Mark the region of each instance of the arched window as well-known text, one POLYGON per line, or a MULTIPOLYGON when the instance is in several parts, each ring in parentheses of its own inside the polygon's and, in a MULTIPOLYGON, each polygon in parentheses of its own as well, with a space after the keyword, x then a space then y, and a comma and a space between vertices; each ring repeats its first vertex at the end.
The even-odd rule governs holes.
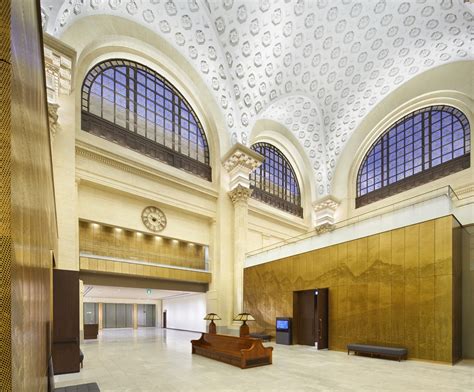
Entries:
POLYGON ((303 216, 303 210, 301 206, 301 197, 299 185, 294 171, 289 162, 279 149, 268 143, 256 143, 250 148, 265 157, 265 159, 261 166, 250 174, 250 186, 253 191, 252 197, 285 211, 301 217, 303 216))
POLYGON ((129 60, 115 59, 102 62, 93 67, 86 76, 82 89, 82 130, 107 139, 178 168, 211 180, 208 145, 202 126, 192 108, 176 88, 166 79, 146 66, 129 60))
POLYGON ((450 106, 431 106, 408 114, 391 126, 382 135, 372 146, 365 157, 360 167, 357 179, 357 190, 356 207, 360 207, 375 201, 470 167, 470 127, 467 118, 460 110, 450 106))

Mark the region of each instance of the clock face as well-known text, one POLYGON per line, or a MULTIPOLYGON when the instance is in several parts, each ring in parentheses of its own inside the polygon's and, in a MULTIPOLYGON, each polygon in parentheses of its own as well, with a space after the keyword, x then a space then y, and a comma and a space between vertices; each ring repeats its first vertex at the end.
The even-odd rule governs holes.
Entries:
POLYGON ((165 214, 158 208, 153 206, 148 206, 143 210, 142 215, 142 220, 145 226, 150 230, 154 232, 159 232, 163 230, 166 226, 167 222, 165 214))

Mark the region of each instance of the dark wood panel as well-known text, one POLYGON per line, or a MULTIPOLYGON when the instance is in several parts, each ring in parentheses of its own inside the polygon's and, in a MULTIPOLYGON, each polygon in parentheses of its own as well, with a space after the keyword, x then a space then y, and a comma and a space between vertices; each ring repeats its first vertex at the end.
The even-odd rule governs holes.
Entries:
POLYGON ((60 270, 56 269, 53 275, 54 279, 53 284, 53 361, 55 374, 71 373, 80 371, 80 366, 79 357, 80 353, 79 340, 79 271, 60 270))
POLYGON ((295 293, 297 299, 294 308, 293 319, 296 320, 296 344, 314 346, 315 340, 315 298, 313 289, 308 291, 299 291, 295 293))

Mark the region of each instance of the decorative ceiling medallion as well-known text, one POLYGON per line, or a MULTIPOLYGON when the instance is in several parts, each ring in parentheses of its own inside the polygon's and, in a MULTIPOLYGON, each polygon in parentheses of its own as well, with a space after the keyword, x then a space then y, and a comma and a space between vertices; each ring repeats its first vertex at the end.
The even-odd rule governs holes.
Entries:
POLYGON ((141 217, 144 224, 150 231, 157 232, 163 231, 167 224, 167 220, 165 215, 158 207, 152 206, 147 206, 142 212, 141 217))

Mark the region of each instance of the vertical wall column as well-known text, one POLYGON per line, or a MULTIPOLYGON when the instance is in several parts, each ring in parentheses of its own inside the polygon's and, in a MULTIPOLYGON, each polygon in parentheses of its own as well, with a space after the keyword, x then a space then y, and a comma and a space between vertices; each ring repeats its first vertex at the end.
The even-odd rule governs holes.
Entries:
POLYGON ((232 148, 226 155, 223 160, 224 167, 229 174, 230 180, 230 190, 228 194, 234 205, 234 217, 233 222, 234 246, 233 257, 234 261, 233 276, 233 315, 243 312, 243 271, 247 246, 248 216, 248 199, 252 191, 250 188, 249 176, 251 172, 260 166, 264 159, 261 155, 240 144, 236 144, 232 148))
POLYGON ((103 303, 99 303, 98 306, 98 325, 99 331, 103 329, 103 303))
POLYGON ((133 329, 138 329, 138 304, 133 304, 133 329))

